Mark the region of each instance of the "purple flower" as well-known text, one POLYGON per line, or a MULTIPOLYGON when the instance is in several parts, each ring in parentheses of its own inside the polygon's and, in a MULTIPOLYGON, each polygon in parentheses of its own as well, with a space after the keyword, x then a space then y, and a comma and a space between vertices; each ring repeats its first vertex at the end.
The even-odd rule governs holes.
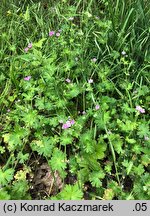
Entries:
POLYGON ((81 113, 84 115, 87 113, 84 111, 81 113))
POLYGON ((97 60, 97 58, 95 58, 91 59, 92 62, 96 62, 97 60))
POLYGON ((10 109, 8 109, 7 112, 10 112, 10 109))
POLYGON ((71 125, 75 124, 75 121, 73 120, 69 120, 64 124, 62 125, 62 129, 66 129, 71 127, 71 125))
POLYGON ((62 129, 66 129, 70 127, 65 123, 65 124, 62 125, 62 129))
POLYGON ((60 35, 59 31, 58 33, 57 31, 56 36, 59 37, 60 35))
POLYGON ((32 48, 32 43, 29 43, 28 46, 28 48, 32 48))
POLYGON ((29 48, 27 47, 23 50, 26 52, 28 52, 29 48))
POLYGON ((95 107, 96 110, 99 110, 100 108, 101 107, 97 104, 95 107))
POLYGON ((145 113, 145 109, 144 109, 140 106, 136 106, 136 110, 140 112, 141 113, 145 113))
POLYGON ((70 121, 67 121, 66 123, 62 125, 62 129, 66 129, 70 127, 71 127, 71 125, 70 121))
POLYGON ((89 83, 93 83, 93 79, 89 79, 88 82, 89 83))
POLYGON ((50 31, 49 34, 50 37, 54 35, 56 33, 54 31, 50 31))
POLYGON ((29 81, 31 78, 31 76, 28 76, 24 78, 25 81, 29 81))
POLYGON ((67 83, 70 83, 71 81, 68 77, 66 80, 67 83))
POLYGON ((70 124, 72 125, 76 123, 75 122, 74 120, 70 120, 70 124))
POLYGON ((68 127, 71 127, 71 124, 69 120, 66 122, 66 123, 68 127))

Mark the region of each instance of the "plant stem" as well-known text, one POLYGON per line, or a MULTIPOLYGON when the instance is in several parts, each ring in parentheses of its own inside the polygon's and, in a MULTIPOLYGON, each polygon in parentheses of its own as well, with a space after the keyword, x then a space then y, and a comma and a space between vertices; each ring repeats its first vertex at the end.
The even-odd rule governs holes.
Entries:
POLYGON ((120 181, 118 173, 118 171, 116 163, 116 157, 113 145, 109 137, 108 131, 106 125, 105 126, 105 130, 109 141, 109 145, 112 153, 113 159, 114 164, 116 173, 116 177, 119 184, 120 186, 120 181))

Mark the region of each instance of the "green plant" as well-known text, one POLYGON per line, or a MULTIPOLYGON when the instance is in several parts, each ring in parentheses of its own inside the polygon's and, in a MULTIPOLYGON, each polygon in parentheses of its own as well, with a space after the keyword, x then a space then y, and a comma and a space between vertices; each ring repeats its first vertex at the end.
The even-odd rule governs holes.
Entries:
POLYGON ((0 9, 1 20, 0 51, 1 70, 0 79, 0 168, 0 199, 78 199, 100 199, 104 200, 115 199, 149 199, 149 178, 150 154, 149 149, 150 141, 149 120, 148 116, 149 110, 149 69, 150 65, 149 56, 149 31, 150 9, 148 1, 103 0, 79 1, 66 0, 53 2, 48 0, 46 5, 41 2, 25 1, 21 4, 15 1, 4 1, 0 9), (46 170, 39 170, 40 176, 36 184, 37 171, 42 164, 46 164, 46 170), (35 187, 41 183, 43 191, 35 191, 35 187), (50 186, 47 182, 51 182, 50 186))

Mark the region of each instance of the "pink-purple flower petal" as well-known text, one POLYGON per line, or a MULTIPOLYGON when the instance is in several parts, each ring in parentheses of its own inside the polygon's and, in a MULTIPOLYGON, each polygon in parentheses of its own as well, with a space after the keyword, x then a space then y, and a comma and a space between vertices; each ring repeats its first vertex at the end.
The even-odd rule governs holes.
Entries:
POLYGON ((32 47, 32 43, 29 43, 28 46, 29 49, 33 48, 32 47))
POLYGON ((95 107, 96 110, 99 110, 100 108, 101 107, 97 104, 95 107))
POLYGON ((136 106, 136 110, 140 112, 141 113, 145 113, 145 109, 144 109, 140 106, 136 106))
POLYGON ((57 31, 56 36, 59 37, 60 35, 59 31, 58 33, 57 31))
POLYGON ((29 48, 27 47, 23 50, 26 52, 28 52, 29 48))
POLYGON ((31 76, 26 76, 28 77, 24 77, 24 79, 25 81, 29 81, 31 78, 31 76))
POLYGON ((54 35, 56 33, 54 31, 50 31, 49 34, 50 37, 54 35))
POLYGON ((70 83, 71 81, 68 77, 66 80, 67 83, 70 83))

